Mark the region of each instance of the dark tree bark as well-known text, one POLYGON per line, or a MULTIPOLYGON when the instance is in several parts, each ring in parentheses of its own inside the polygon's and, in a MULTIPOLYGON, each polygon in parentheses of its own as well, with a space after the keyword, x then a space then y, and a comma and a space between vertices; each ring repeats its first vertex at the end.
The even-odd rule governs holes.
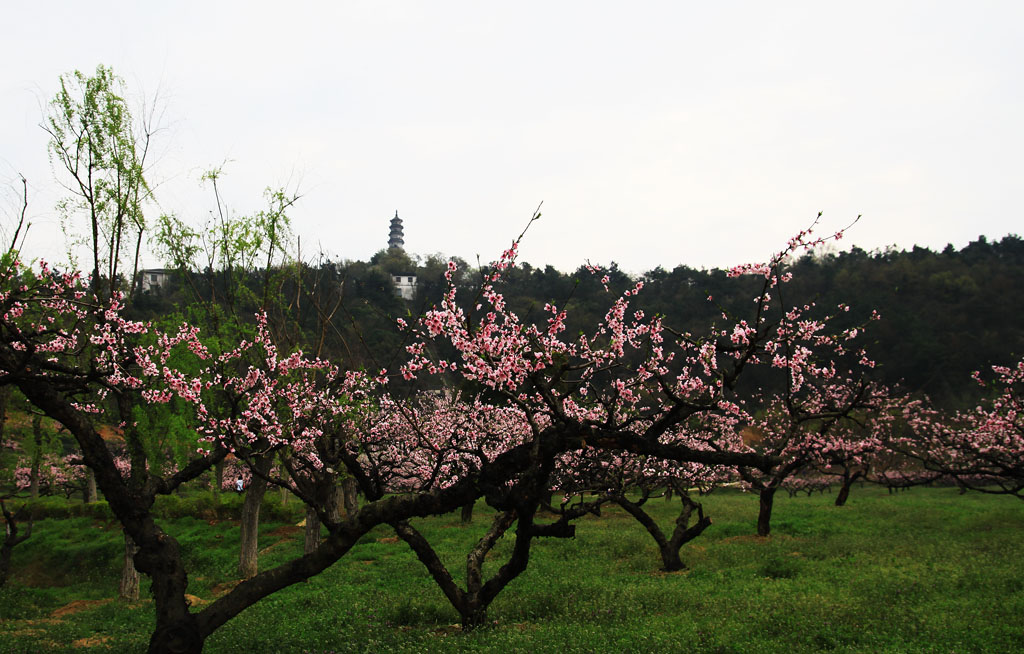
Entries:
POLYGON ((5 523, 5 537, 0 549, 0 587, 4 586, 9 576, 10 570, 10 562, 14 547, 24 542, 31 536, 33 524, 32 516, 28 515, 28 522, 24 532, 19 534, 18 521, 26 518, 25 507, 21 507, 18 511, 11 513, 1 499, 0 507, 5 523))
MULTIPOLYGON (((460 616, 463 630, 471 630, 486 623, 488 607, 502 590, 527 568, 532 540, 536 537, 574 537, 574 527, 567 521, 583 513, 563 513, 558 522, 544 525, 534 524, 540 499, 546 496, 549 476, 554 465, 554 457, 538 457, 539 444, 529 446, 523 453, 536 465, 519 479, 517 486, 502 488, 500 492, 488 495, 488 502, 504 510, 494 517, 488 530, 468 554, 466 560, 466 589, 459 588, 448 571, 426 539, 405 520, 390 522, 400 537, 411 547, 460 616), (515 540, 509 560, 485 581, 483 571, 486 556, 513 524, 517 523, 515 540)), ((463 507, 474 502, 462 502, 463 507)))
POLYGON ((464 524, 468 524, 472 522, 474 505, 475 505, 475 502, 469 502, 461 507, 460 516, 460 521, 464 524))
POLYGON ((678 571, 686 568, 680 557, 680 551, 683 545, 698 537, 711 524, 712 520, 704 515, 702 505, 692 500, 687 492, 678 489, 678 494, 682 504, 681 510, 671 536, 667 537, 659 526, 642 508, 649 496, 646 492, 640 502, 633 502, 624 494, 609 495, 609 499, 619 505, 644 526, 657 545, 665 571, 678 571), (689 521, 695 509, 698 515, 698 521, 690 526, 689 521))
POLYGON ((483 625, 487 620, 487 609, 500 592, 528 566, 530 543, 536 535, 570 537, 575 533, 569 524, 560 529, 548 529, 553 525, 537 526, 532 522, 537 507, 524 509, 522 517, 518 518, 515 543, 510 558, 490 579, 484 580, 483 567, 487 555, 499 540, 517 520, 517 510, 508 510, 496 515, 489 529, 468 554, 466 560, 466 589, 460 588, 426 539, 406 521, 393 523, 396 533, 412 548, 454 608, 459 613, 463 630, 468 631, 483 625))
POLYGON ((757 535, 760 537, 768 537, 770 534, 770 526, 774 497, 777 487, 773 486, 760 489, 759 495, 759 509, 757 525, 757 535))
POLYGON ((852 474, 844 474, 842 484, 835 501, 835 506, 844 506, 849 496, 851 488, 855 481, 862 476, 863 472, 858 471, 852 474))
POLYGON ((0 387, 0 439, 1 441, 6 433, 7 410, 10 404, 10 399, 13 392, 12 386, 4 385, 0 387))

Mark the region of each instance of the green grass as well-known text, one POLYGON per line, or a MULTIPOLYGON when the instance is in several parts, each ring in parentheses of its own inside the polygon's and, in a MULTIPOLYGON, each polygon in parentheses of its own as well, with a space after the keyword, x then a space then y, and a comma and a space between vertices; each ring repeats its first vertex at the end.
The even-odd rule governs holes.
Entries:
MULTIPOLYGON (((831 507, 832 495, 777 499, 771 539, 753 537, 757 498, 736 492, 715 493, 702 501, 715 524, 682 551, 688 571, 663 574, 654 544, 641 526, 615 507, 579 521, 576 539, 537 541, 529 569, 499 596, 488 613, 493 625, 464 635, 454 626, 459 619, 411 552, 386 529, 375 530, 326 573, 271 596, 234 619, 208 640, 205 652, 556 652, 560 654, 601 651, 741 653, 860 652, 992 653, 1024 649, 1024 551, 1024 501, 925 487, 891 496, 879 488, 855 488, 847 507, 831 507)), ((116 595, 122 540, 116 522, 87 517, 40 521, 32 539, 15 550, 13 579, 0 593, 0 652, 84 651, 71 643, 84 638, 99 638, 112 651, 143 651, 152 625, 151 604, 130 607, 112 601, 54 619, 52 612, 74 600, 104 600, 116 595)), ((177 516, 162 522, 183 544, 194 595, 206 600, 234 577, 238 540, 236 523, 177 516)), ((462 529, 455 514, 417 522, 453 571, 463 575, 465 553, 486 527, 488 512, 479 505, 472 529, 462 529)), ((301 552, 301 533, 271 521, 261 529, 261 568, 269 567, 301 552)), ((653 507, 668 527, 678 505, 658 501, 653 507)), ((499 545, 488 565, 500 566, 512 542, 509 535, 499 545)))

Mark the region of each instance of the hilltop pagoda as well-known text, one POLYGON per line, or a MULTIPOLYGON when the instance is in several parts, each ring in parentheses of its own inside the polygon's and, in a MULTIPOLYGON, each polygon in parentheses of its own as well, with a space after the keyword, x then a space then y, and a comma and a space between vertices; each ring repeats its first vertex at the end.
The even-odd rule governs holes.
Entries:
POLYGON ((404 249, 403 226, 402 221, 399 217, 396 209, 394 218, 391 219, 390 224, 390 231, 388 243, 388 249, 404 249))
MULTIPOLYGON (((399 275, 399 271, 391 271, 392 281, 396 294, 408 301, 415 299, 417 280, 414 271, 403 272, 399 275)), ((388 246, 388 252, 397 250, 404 253, 404 242, 403 223, 396 210, 394 218, 391 219, 388 246)), ((408 259, 406 256, 401 258, 408 259)))

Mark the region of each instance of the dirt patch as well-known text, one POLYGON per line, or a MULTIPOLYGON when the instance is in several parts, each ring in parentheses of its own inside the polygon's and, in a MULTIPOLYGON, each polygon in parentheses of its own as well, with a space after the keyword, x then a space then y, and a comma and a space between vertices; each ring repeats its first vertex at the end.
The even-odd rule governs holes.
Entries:
POLYGON ((79 639, 72 642, 72 647, 100 647, 109 648, 108 642, 113 638, 107 635, 95 635, 95 636, 79 639))
POLYGON ((106 599, 92 600, 77 600, 57 609, 51 613, 51 618, 59 618, 66 615, 77 613, 110 603, 112 601, 111 597, 106 599))
POLYGON ((218 597, 229 592, 242 581, 240 580, 235 580, 231 581, 225 582, 216 585, 211 588, 211 592, 214 597, 218 597))
POLYGON ((458 633, 462 631, 460 624, 453 624, 451 625, 446 625, 438 627, 432 630, 431 633, 438 635, 444 636, 451 635, 458 633))
POLYGON ((399 542, 399 536, 393 536, 391 537, 385 537, 377 539, 377 542, 382 543, 395 543, 399 542))
POLYGON ((760 544, 764 544, 768 543, 770 539, 767 537, 762 537, 755 534, 748 534, 744 535, 733 536, 724 539, 720 542, 743 542, 760 544))
POLYGON ((302 527, 295 525, 284 525, 267 533, 266 535, 272 537, 290 537, 298 533, 304 531, 302 527))
POLYGON ((197 596, 189 594, 185 594, 184 596, 189 605, 194 607, 202 605, 207 603, 210 601, 202 599, 197 596))
POLYGON ((10 636, 17 637, 31 637, 35 638, 43 636, 48 632, 47 626, 61 623, 59 619, 46 618, 41 619, 29 620, 11 621, 15 624, 24 625, 24 628, 18 628, 11 631, 7 632, 10 636))

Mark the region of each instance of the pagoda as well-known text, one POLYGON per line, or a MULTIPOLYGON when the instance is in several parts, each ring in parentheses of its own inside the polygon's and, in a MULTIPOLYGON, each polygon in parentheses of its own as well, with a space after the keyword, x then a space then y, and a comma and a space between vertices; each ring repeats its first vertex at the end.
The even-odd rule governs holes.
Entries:
POLYGON ((388 243, 388 249, 404 249, 404 243, 402 219, 399 218, 397 210, 396 210, 394 218, 391 219, 390 224, 390 231, 388 243))
MULTIPOLYGON (((397 295, 408 301, 412 301, 415 297, 417 282, 415 272, 406 272, 401 274, 391 273, 392 281, 397 295)), ((403 223, 396 210, 394 218, 391 219, 388 246, 389 252, 395 250, 404 252, 403 223)))

